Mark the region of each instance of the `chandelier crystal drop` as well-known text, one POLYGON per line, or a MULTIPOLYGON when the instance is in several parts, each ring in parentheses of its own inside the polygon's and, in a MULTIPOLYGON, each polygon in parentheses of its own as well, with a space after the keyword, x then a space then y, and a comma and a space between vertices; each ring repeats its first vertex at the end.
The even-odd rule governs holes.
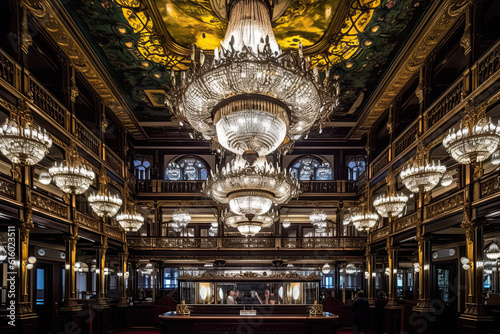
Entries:
POLYGON ((89 167, 83 163, 75 143, 72 142, 69 149, 66 160, 56 164, 48 170, 49 173, 52 179, 55 183, 63 192, 78 195, 84 193, 92 183, 95 177, 94 171, 89 167))
POLYGON ((258 216, 264 214, 270 210, 273 203, 277 205, 287 203, 290 199, 296 197, 300 192, 300 185, 297 179, 293 175, 274 167, 272 164, 267 162, 265 157, 261 157, 252 165, 245 161, 241 156, 237 156, 233 161, 222 168, 220 172, 216 170, 215 174, 212 172, 203 186, 203 193, 217 202, 221 204, 229 204, 231 211, 238 215, 244 216, 249 215, 258 216))
POLYGON ((486 251, 485 252, 486 257, 489 259, 494 261, 500 258, 500 249, 499 245, 495 242, 492 242, 488 247, 486 251))
POLYGON ((117 216, 116 219, 121 226, 123 227, 126 232, 137 232, 142 226, 144 222, 144 217, 141 215, 136 213, 134 209, 129 213, 122 213, 117 216))
POLYGON ((373 205, 377 211, 380 216, 385 217, 395 217, 399 215, 403 211, 407 201, 408 201, 408 197, 403 194, 397 194, 391 195, 387 194, 383 194, 374 199, 373 205))
POLYGON ((18 111, 18 115, 17 119, 7 119, 4 124, 0 127, 0 150, 12 163, 22 163, 28 165, 35 165, 43 159, 52 145, 52 141, 46 130, 34 124, 29 108, 24 101, 18 111))
POLYGON ((449 154, 460 164, 469 164, 484 161, 489 158, 498 147, 500 142, 500 125, 493 124, 491 120, 485 117, 479 118, 474 125, 473 120, 468 117, 460 123, 458 129, 453 128, 449 130, 443 141, 443 145, 449 154))
POLYGON ((110 194, 107 188, 108 177, 105 168, 101 167, 99 178, 99 192, 89 195, 88 200, 89 203, 94 212, 100 217, 111 217, 115 215, 119 210, 122 204, 122 200, 119 196, 110 194))
POLYGON ((446 171, 446 167, 433 161, 429 162, 421 161, 417 161, 410 164, 401 171, 400 175, 403 183, 406 187, 408 189, 414 193, 423 192, 427 192, 433 189, 439 182, 446 171))
POLYGON ((322 126, 338 103, 339 93, 337 79, 330 75, 330 69, 326 70, 324 79, 320 80, 318 68, 310 68, 310 59, 304 56, 300 44, 298 52, 283 52, 276 42, 272 28, 270 16, 271 9, 268 3, 260 0, 233 0, 228 7, 229 21, 225 37, 214 51, 214 58, 207 61, 204 52, 192 49, 190 70, 181 73, 179 84, 174 71, 171 75, 172 88, 166 97, 165 102, 175 115, 178 122, 187 123, 206 140, 213 140, 226 150, 247 158, 249 162, 253 161, 259 156, 265 156, 279 148, 285 151, 297 140, 304 137, 313 126, 322 126))
POLYGON ((379 217, 377 214, 369 213, 362 213, 352 216, 351 220, 355 228, 360 231, 364 232, 368 232, 374 228, 377 225, 379 217))
POLYGON ((188 211, 187 211, 183 209, 176 209, 172 215, 173 222, 174 221, 180 228, 183 228, 187 226, 191 221, 191 217, 188 211))

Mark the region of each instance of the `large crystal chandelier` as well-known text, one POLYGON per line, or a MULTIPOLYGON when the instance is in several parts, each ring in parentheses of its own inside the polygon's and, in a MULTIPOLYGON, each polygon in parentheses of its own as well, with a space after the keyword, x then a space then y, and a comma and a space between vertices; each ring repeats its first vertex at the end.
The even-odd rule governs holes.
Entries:
POLYGON ((389 169, 387 177, 387 193, 379 196, 374 200, 373 205, 379 214, 383 217, 395 217, 399 215, 403 210, 409 198, 403 194, 395 194, 395 182, 393 174, 391 169, 389 169))
POLYGON ((51 166, 48 171, 52 179, 60 189, 64 192, 78 195, 84 193, 92 183, 95 177, 94 171, 83 162, 78 152, 77 145, 73 142, 71 142, 69 150, 67 154, 67 159, 58 164, 57 162, 52 168, 51 166))
POLYGON ((461 164, 469 164, 483 161, 489 158, 499 145, 500 141, 500 125, 496 125, 492 123, 491 119, 486 118, 484 110, 473 106, 472 100, 466 107, 465 114, 458 128, 459 129, 451 128, 443 140, 443 145, 447 151, 455 160, 461 164))
POLYGON ((264 156, 276 150, 281 145, 288 147, 294 141, 304 137, 314 125, 322 126, 337 104, 339 92, 337 82, 330 74, 330 68, 325 72, 325 76, 321 81, 317 67, 310 69, 310 59, 303 55, 301 45, 297 53, 283 52, 275 40, 270 17, 272 9, 268 1, 254 0, 229 0, 228 13, 229 21, 225 37, 219 48, 214 49, 214 59, 205 61, 205 54, 193 47, 190 70, 182 73, 180 83, 176 84, 176 76, 172 74, 173 87, 166 99, 166 103, 173 111, 179 122, 187 123, 206 140, 212 140, 227 150, 242 156, 250 162, 254 161, 257 156, 264 156))
POLYGON ((117 213, 120 208, 122 204, 122 200, 119 196, 110 194, 107 188, 108 177, 106 173, 106 169, 102 166, 100 171, 99 180, 99 189, 98 193, 94 193, 88 196, 88 201, 94 212, 100 217, 112 217, 117 213))
MULTIPOLYGON (((366 197, 361 199, 361 210, 351 216, 351 221, 354 227, 359 231, 365 232, 367 233, 371 230, 376 226, 378 222, 379 216, 368 211, 366 197)), ((369 192, 369 189, 366 190, 369 192)))
POLYGON ((493 241, 488 247, 485 252, 485 256, 489 259, 495 261, 498 259, 500 259, 500 248, 497 242, 493 241))
POLYGON ((346 269, 346 274, 348 275, 352 275, 356 274, 358 270, 357 270, 356 266, 352 263, 348 263, 346 266, 345 271, 346 269))
POLYGON ((446 171, 446 167, 441 165, 440 162, 431 161, 429 162, 426 157, 425 149, 423 145, 419 145, 416 157, 414 161, 410 163, 401 171, 400 176, 404 185, 408 189, 414 193, 423 192, 427 192, 433 189, 439 182, 446 171))
POLYGON ((222 168, 221 172, 212 173, 203 186, 203 191, 206 196, 212 198, 217 202, 223 204, 228 204, 232 212, 238 215, 245 216, 258 216, 267 213, 273 204, 277 205, 286 203, 292 198, 297 197, 300 191, 300 186, 298 181, 293 175, 274 167, 266 161, 265 157, 261 157, 252 165, 245 161, 241 156, 237 156, 233 161, 222 168))
POLYGON ((135 208, 132 207, 129 212, 122 212, 121 214, 117 215, 116 219, 118 222, 126 232, 137 232, 142 226, 144 222, 144 218, 141 214, 136 213, 135 208))
POLYGON ((24 101, 20 103, 18 113, 14 119, 7 119, 5 123, 0 127, 0 150, 8 159, 14 163, 22 163, 28 165, 32 165, 36 164, 44 158, 52 144, 52 140, 45 130, 34 124, 28 105, 24 101))
POLYGON ((181 229, 186 227, 191 221, 191 217, 188 211, 187 211, 183 209, 176 209, 172 215, 172 218, 175 224, 181 229))

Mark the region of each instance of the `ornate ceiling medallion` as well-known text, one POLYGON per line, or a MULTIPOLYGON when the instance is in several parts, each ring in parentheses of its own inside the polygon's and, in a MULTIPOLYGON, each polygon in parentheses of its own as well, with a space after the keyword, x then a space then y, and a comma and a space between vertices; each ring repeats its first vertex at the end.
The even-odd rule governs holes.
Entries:
POLYGON ((225 38, 214 52, 214 60, 206 61, 203 51, 198 52, 193 48, 190 70, 182 73, 180 84, 176 86, 176 76, 172 73, 173 88, 166 98, 166 103, 173 111, 179 122, 187 123, 206 140, 215 140, 226 150, 242 156, 251 163, 259 156, 264 156, 273 152, 281 145, 301 139, 316 125, 321 128, 337 104, 339 92, 337 82, 330 77, 330 69, 326 70, 324 79, 320 79, 318 68, 310 69, 310 59, 303 56, 301 45, 297 53, 288 52, 283 53, 275 39, 270 20, 270 9, 266 2, 255 0, 233 0, 230 6, 230 18, 225 38))

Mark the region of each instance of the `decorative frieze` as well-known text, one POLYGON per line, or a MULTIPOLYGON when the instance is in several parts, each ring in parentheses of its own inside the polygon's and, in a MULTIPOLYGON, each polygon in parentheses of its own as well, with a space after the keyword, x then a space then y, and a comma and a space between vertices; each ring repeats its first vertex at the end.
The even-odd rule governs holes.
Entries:
POLYGON ((3 179, 0 179, 0 195, 3 196, 13 199, 15 199, 15 187, 14 183, 8 181, 3 179))
POLYGON ((104 225, 104 234, 108 237, 119 240, 123 240, 123 232, 115 228, 108 225, 104 225))
POLYGON ((496 176, 498 177, 491 178, 480 183, 480 194, 481 198, 483 198, 497 193, 500 192, 500 176, 496 176))
POLYGON ((31 203, 33 207, 52 215, 65 219, 69 219, 69 211, 67 206, 54 200, 36 193, 32 191, 31 196, 31 203))
POLYGON ((82 226, 84 226, 88 228, 96 231, 100 231, 100 226, 101 222, 99 220, 83 214, 79 212, 76 212, 75 217, 75 222, 82 226))
POLYGON ((460 208, 464 203, 464 192, 459 192, 434 204, 430 204, 427 208, 426 213, 426 219, 429 219, 446 212, 455 209, 460 208))

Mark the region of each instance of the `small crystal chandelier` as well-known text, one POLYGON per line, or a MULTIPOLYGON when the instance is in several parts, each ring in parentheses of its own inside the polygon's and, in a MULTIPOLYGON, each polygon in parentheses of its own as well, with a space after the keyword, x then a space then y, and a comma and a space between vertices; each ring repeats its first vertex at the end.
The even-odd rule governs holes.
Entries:
POLYGON ((323 210, 318 209, 314 209, 311 213, 309 217, 311 224, 315 226, 317 232, 321 233, 325 231, 322 230, 326 230, 327 224, 327 216, 323 211, 323 210))
POLYGON ((401 171, 400 175, 403 183, 406 187, 408 189, 414 193, 423 192, 427 192, 433 189, 439 182, 446 171, 446 167, 441 165, 440 162, 436 163, 433 161, 427 161, 424 145, 422 144, 417 147, 417 154, 414 161, 401 171))
POLYGON ((211 227, 208 230, 208 235, 213 237, 217 235, 218 227, 218 223, 219 222, 215 221, 211 223, 211 227))
POLYGON ((77 145, 73 142, 71 142, 67 157, 64 161, 51 167, 48 171, 52 179, 63 192, 78 195, 84 193, 92 183, 95 177, 94 171, 89 167, 84 164, 78 152, 77 145))
POLYGON ((213 60, 205 60, 205 54, 193 47, 191 57, 191 65, 189 70, 181 73, 181 79, 178 86, 175 74, 170 75, 173 86, 166 98, 165 103, 171 108, 179 122, 188 124, 205 139, 214 142, 224 149, 242 156, 251 163, 259 156, 265 156, 279 148, 285 151, 296 141, 306 136, 313 126, 322 126, 338 103, 339 91, 336 79, 330 75, 330 67, 326 70, 324 79, 320 81, 318 67, 311 68, 309 57, 304 57, 300 42, 298 52, 282 52, 275 39, 270 18, 272 7, 267 1, 253 0, 228 0, 228 13, 229 21, 225 37, 219 48, 215 48, 213 60))
POLYGON ((322 273, 326 275, 327 274, 329 274, 332 269, 330 265, 327 263, 325 263, 321 269, 322 273))
POLYGON ((187 211, 183 209, 176 209, 172 215, 173 220, 181 229, 186 227, 191 221, 191 217, 188 211, 187 211))
POLYGON ((285 219, 282 223, 283 228, 285 228, 285 229, 291 226, 291 221, 289 219, 285 219))
POLYGON ((107 188, 108 177, 106 173, 106 169, 102 166, 101 166, 99 178, 99 192, 89 195, 88 200, 89 203, 94 212, 100 217, 111 217, 115 215, 121 207, 122 203, 122 199, 116 195, 110 195, 110 194, 107 188))
POLYGON ((373 205, 377 211, 380 216, 385 217, 395 217, 399 215, 403 210, 409 198, 403 194, 396 194, 395 192, 394 177, 391 169, 389 169, 387 177, 387 194, 383 194, 379 196, 374 200, 373 205))
POLYGON ((29 107, 25 101, 21 101, 17 114, 13 119, 7 119, 5 123, 0 127, 0 150, 8 159, 14 163, 20 163, 28 165, 32 165, 36 164, 44 158, 52 145, 52 141, 46 130, 34 124, 31 112, 29 111, 29 107))
POLYGON ((238 155, 233 161, 222 168, 221 172, 212 173, 203 186, 203 193, 217 202, 223 204, 229 204, 231 211, 238 215, 244 216, 249 215, 258 216, 267 213, 273 204, 277 205, 286 203, 292 198, 298 196, 300 189, 300 185, 297 179, 292 175, 272 166, 272 164, 267 162, 265 157, 260 157, 255 163, 251 165, 238 155))
POLYGON ((141 215, 136 213, 135 209, 132 205, 131 208, 129 212, 123 212, 116 217, 116 219, 118 222, 126 232, 137 232, 142 226, 144 222, 144 217, 141 215))
POLYGON ((469 164, 484 161, 489 158, 498 147, 500 142, 500 125, 496 125, 492 123, 491 119, 486 118, 485 112, 483 108, 476 108, 472 99, 465 108, 465 114, 456 130, 455 128, 450 129, 443 140, 443 145, 449 154, 460 164, 469 164))
MULTIPOLYGON (((378 222, 379 216, 368 211, 367 208, 366 196, 361 201, 361 210, 351 216, 351 220, 355 228, 359 231, 365 232, 367 233, 371 230, 376 226, 378 222)), ((369 189, 366 190, 369 192, 369 189)))
POLYGON ((345 271, 346 269, 346 274, 349 275, 353 275, 357 273, 357 269, 355 265, 352 263, 348 263, 346 266, 345 271))
POLYGON ((494 261, 495 261, 500 258, 500 248, 497 242, 493 241, 488 247, 486 251, 485 252, 486 257, 491 260, 494 261))

